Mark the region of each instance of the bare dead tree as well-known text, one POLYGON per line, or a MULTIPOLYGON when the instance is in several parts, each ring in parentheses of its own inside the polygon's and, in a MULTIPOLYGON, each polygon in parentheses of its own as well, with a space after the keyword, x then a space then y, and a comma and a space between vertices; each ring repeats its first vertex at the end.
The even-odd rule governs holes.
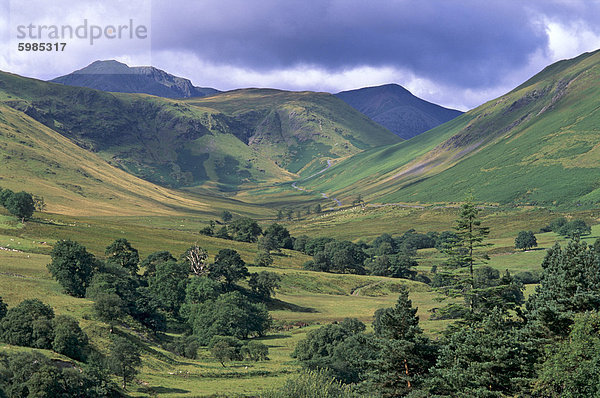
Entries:
POLYGON ((189 261, 192 273, 198 276, 202 276, 208 273, 208 254, 205 250, 201 248, 195 243, 188 251, 186 255, 187 260, 189 261))

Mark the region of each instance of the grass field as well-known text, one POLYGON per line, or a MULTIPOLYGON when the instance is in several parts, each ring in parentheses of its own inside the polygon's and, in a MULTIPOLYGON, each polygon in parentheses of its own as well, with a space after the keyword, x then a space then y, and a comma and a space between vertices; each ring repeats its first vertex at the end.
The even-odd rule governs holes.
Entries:
MULTIPOLYGON (((372 276, 330 274, 303 270, 301 265, 311 257, 285 249, 268 268, 250 267, 251 272, 267 270, 281 275, 281 285, 269 309, 277 327, 261 339, 270 348, 269 361, 228 363, 225 368, 211 357, 205 348, 201 348, 199 359, 189 360, 165 351, 156 343, 144 343, 127 328, 117 327, 118 332, 143 348, 143 367, 137 382, 127 391, 134 396, 194 397, 221 394, 225 396, 251 396, 262 390, 281 385, 287 376, 297 371, 299 365, 289 356, 296 344, 309 331, 321 325, 353 316, 369 325, 376 309, 394 305, 400 286, 407 286, 425 332, 435 338, 450 322, 430 320, 431 309, 441 305, 435 300, 438 295, 426 284, 406 280, 372 276)), ((142 258, 157 250, 169 250, 177 256, 196 242, 214 256, 219 249, 227 247, 237 249, 246 261, 252 262, 257 250, 255 244, 229 241, 203 236, 197 231, 206 225, 206 217, 180 216, 78 217, 37 212, 34 220, 23 225, 2 210, 0 214, 0 246, 11 250, 0 250, 0 294, 10 307, 27 298, 38 298, 52 306, 57 314, 68 314, 77 318, 97 349, 106 351, 108 344, 108 326, 94 319, 91 301, 65 295, 46 269, 51 248, 56 240, 68 238, 79 241, 97 256, 103 257, 104 248, 116 238, 125 237, 139 250, 142 258)), ((452 228, 458 210, 453 207, 437 207, 414 208, 387 206, 379 207, 355 208, 309 216, 299 221, 284 222, 294 235, 332 236, 342 239, 370 241, 383 232, 400 234, 412 227, 419 232, 447 230, 452 228)), ((524 252, 514 249, 514 238, 520 229, 538 230, 560 214, 543 209, 529 208, 500 209, 487 207, 482 213, 483 222, 492 227, 489 265, 502 271, 508 269, 511 273, 538 270, 547 248, 565 240, 553 233, 537 234, 539 249, 524 252)), ((433 248, 418 251, 419 271, 427 273, 433 265, 443 260, 443 255, 433 248)), ((570 217, 581 217, 593 222, 598 216, 595 211, 566 214, 570 217)), ((595 225, 590 236, 583 239, 593 242, 600 233, 600 225, 595 225)), ((26 350, 18 347, 2 346, 4 350, 26 350)), ((527 285, 525 294, 530 295, 535 286, 527 285)))

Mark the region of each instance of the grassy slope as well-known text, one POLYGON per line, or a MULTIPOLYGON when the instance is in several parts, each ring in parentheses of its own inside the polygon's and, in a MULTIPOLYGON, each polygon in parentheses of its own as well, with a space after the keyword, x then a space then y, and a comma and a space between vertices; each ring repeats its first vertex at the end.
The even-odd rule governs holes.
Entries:
POLYGON ((341 163, 305 185, 309 189, 331 192, 343 198, 361 191, 373 200, 384 202, 433 202, 461 200, 467 190, 473 189, 478 199, 489 202, 510 203, 534 203, 573 206, 576 202, 597 203, 600 198, 600 181, 597 177, 600 166, 597 139, 600 116, 600 51, 553 65, 514 90, 416 138, 389 148, 364 152, 341 163))
POLYGON ((179 187, 204 185, 211 189, 217 188, 224 191, 234 191, 243 186, 253 186, 291 180, 297 172, 317 158, 333 158, 357 153, 366 148, 398 142, 397 137, 336 98, 326 93, 296 93, 271 90, 242 90, 213 97, 208 100, 196 99, 181 101, 136 94, 108 93, 89 89, 49 83, 0 72, 0 101, 26 114, 85 148, 93 151, 106 160, 137 176, 162 185, 179 187))
POLYGON ((326 93, 304 92, 292 92, 268 89, 245 89, 237 90, 206 98, 195 98, 184 101, 199 108, 214 109, 241 122, 239 128, 248 130, 248 144, 261 155, 275 160, 278 165, 294 173, 301 171, 315 158, 335 158, 357 153, 364 149, 396 143, 400 140, 389 132, 332 95, 326 93))

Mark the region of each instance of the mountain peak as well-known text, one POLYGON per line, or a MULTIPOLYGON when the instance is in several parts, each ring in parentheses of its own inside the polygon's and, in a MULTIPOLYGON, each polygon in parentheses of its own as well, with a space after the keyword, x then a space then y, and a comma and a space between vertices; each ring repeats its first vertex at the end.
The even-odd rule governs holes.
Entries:
POLYGON ((53 79, 52 82, 75 86, 92 88, 104 91, 134 93, 143 93, 170 98, 177 98, 200 97, 216 94, 218 90, 210 88, 197 87, 193 86, 190 80, 170 74, 153 66, 144 66, 130 67, 124 63, 114 60, 98 60, 85 67, 70 74, 53 79))
POLYGON ((445 108, 418 98, 403 87, 394 83, 340 92, 336 96, 402 138, 408 139, 459 116, 462 112, 456 110, 445 108))

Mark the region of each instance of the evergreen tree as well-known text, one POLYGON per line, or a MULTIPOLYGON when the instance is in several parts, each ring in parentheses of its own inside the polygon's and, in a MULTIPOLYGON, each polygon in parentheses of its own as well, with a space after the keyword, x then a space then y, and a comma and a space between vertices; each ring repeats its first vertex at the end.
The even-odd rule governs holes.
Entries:
POLYGON ((547 346, 547 358, 541 367, 539 376, 535 383, 534 396, 553 397, 600 397, 600 355, 600 317, 597 312, 589 312, 575 317, 573 326, 566 340, 547 346))
POLYGON ((475 308, 475 304, 478 299, 477 294, 474 290, 474 279, 475 265, 479 262, 484 262, 489 258, 486 253, 481 253, 477 250, 489 245, 483 242, 489 233, 489 228, 481 226, 481 221, 479 218, 479 211, 474 202, 471 194, 461 206, 455 229, 457 238, 455 241, 451 241, 449 247, 445 248, 444 252, 448 255, 448 259, 441 273, 445 274, 444 278, 451 282, 440 290, 452 297, 464 296, 467 308, 465 312, 473 314, 475 308))
POLYGON ((413 307, 406 287, 402 287, 396 306, 391 308, 380 309, 376 311, 373 326, 380 349, 379 357, 374 363, 373 380, 377 386, 377 390, 385 397, 404 396, 419 387, 428 371, 435 361, 435 346, 424 336, 419 324, 419 319, 416 314, 417 309, 413 307))
POLYGON ((572 241, 563 249, 558 243, 548 251, 542 263, 543 272, 541 282, 527 302, 528 318, 539 332, 548 337, 559 336, 563 337, 567 335, 577 313, 600 310, 600 280, 599 257, 593 247, 578 241, 572 241))
POLYGON ((456 328, 441 342, 439 355, 435 366, 431 370, 425 384, 423 396, 448 397, 491 397, 516 396, 526 388, 529 382, 535 375, 532 358, 536 349, 529 340, 523 338, 518 324, 505 317, 500 310, 495 309, 482 320, 456 328))

